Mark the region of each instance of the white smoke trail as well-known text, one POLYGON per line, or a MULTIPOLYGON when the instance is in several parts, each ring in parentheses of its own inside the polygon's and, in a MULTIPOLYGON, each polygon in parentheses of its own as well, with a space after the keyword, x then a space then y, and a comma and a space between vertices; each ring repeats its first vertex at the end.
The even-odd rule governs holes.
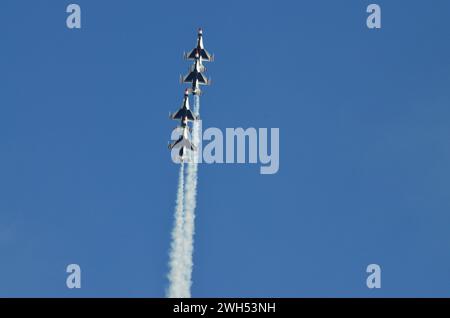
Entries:
MULTIPOLYGON (((190 289, 192 284, 193 254, 193 249, 195 226, 195 210, 196 206, 198 159, 198 152, 192 152, 188 164, 186 176, 186 184, 184 181, 184 165, 182 162, 180 167, 174 225, 172 233, 172 239, 169 265, 170 269, 168 277, 170 284, 167 293, 167 297, 172 298, 188 298, 191 296, 190 289)), ((192 133, 192 140, 195 145, 199 146, 200 139, 199 134, 199 123, 194 121, 192 133)), ((194 112, 199 115, 200 105, 199 96, 194 96, 194 112)))
MULTIPOLYGON (((193 158, 188 164, 185 189, 185 199, 184 240, 184 263, 186 271, 185 274, 186 281, 188 285, 188 293, 190 298, 190 288, 192 284, 193 254, 195 226, 195 210, 196 206, 197 184, 198 160, 199 152, 195 151, 192 156, 193 158)), ((199 122, 194 121, 192 134, 193 142, 198 148, 200 150, 199 122)), ((198 95, 194 95, 194 113, 199 114, 200 108, 200 100, 198 95)))
POLYGON ((185 298, 190 296, 189 288, 186 280, 184 256, 183 236, 184 218, 183 212, 184 202, 184 165, 182 162, 180 166, 178 186, 176 204, 174 222, 172 233, 172 237, 169 267, 170 265, 170 270, 168 276, 170 284, 166 295, 171 298, 185 298))

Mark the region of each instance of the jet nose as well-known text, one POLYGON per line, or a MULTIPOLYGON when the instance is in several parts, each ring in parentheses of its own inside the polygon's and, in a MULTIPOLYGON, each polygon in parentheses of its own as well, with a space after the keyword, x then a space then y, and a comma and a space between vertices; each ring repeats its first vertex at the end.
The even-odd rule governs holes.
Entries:
POLYGON ((186 96, 190 95, 189 94, 189 89, 185 89, 184 94, 186 96))
POLYGON ((198 34, 201 35, 202 35, 202 28, 199 28, 198 30, 198 34))

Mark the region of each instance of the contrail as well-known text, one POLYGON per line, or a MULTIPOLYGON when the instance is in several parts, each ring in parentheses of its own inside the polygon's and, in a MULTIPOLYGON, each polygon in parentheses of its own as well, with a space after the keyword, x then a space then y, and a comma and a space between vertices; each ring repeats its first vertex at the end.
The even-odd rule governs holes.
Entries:
MULTIPOLYGON (((186 283, 188 284, 188 297, 190 297, 190 288, 192 284, 193 254, 195 226, 195 210, 196 206, 197 184, 198 158, 199 152, 195 151, 192 156, 192 159, 188 164, 185 189, 185 203, 184 242, 184 258, 186 283)), ((198 121, 194 121, 193 126, 193 133, 192 131, 193 143, 198 147, 200 142, 199 129, 199 125, 198 121)), ((200 110, 200 99, 198 95, 194 95, 194 113, 198 115, 200 110)), ((199 146, 198 149, 202 149, 199 146)))
POLYGON ((176 203, 174 223, 172 233, 172 237, 169 266, 171 267, 168 276, 170 284, 166 295, 171 298, 186 298, 190 296, 189 288, 186 279, 185 270, 183 238, 184 217, 183 213, 184 201, 184 164, 180 162, 180 168, 176 203))

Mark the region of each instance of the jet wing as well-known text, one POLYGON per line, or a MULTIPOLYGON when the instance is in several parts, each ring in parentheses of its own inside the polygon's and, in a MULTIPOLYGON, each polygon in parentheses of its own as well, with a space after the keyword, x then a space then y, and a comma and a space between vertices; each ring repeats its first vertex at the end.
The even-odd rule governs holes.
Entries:
POLYGON ((183 113, 184 113, 182 109, 178 110, 175 114, 173 114, 169 117, 172 119, 181 119, 183 117, 183 113))
MULTIPOLYGON (((212 55, 207 51, 204 49, 202 49, 200 53, 201 57, 205 60, 211 62, 213 59, 212 55)), ((195 54, 194 55, 195 57, 195 54)))
POLYGON ((181 145, 180 144, 183 140, 184 139, 182 135, 178 140, 168 145, 169 150, 170 149, 177 148, 181 145))
POLYGON ((193 81, 195 77, 195 73, 193 72, 190 73, 186 76, 184 77, 183 82, 191 82, 193 81))
POLYGON ((186 56, 187 59, 195 59, 195 55, 197 50, 195 47, 191 52, 189 52, 186 56))
POLYGON ((189 149, 194 151, 197 149, 196 146, 191 143, 189 139, 183 137, 183 136, 178 139, 178 140, 171 144, 168 145, 169 149, 173 149, 174 148, 176 149, 181 147, 185 147, 189 149))
POLYGON ((202 73, 198 73, 198 76, 197 76, 199 83, 201 83, 207 85, 208 85, 208 80, 202 73))
POLYGON ((186 115, 188 119, 189 120, 193 121, 198 119, 197 116, 195 116, 191 110, 188 110, 186 114, 186 115))

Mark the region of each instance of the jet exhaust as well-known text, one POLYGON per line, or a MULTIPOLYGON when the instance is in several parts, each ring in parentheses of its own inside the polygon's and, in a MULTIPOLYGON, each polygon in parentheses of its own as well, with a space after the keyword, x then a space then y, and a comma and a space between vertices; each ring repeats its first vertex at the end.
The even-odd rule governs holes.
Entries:
POLYGON ((170 270, 168 276, 170 284, 167 293, 167 297, 172 298, 185 298, 189 297, 189 289, 184 274, 185 272, 183 258, 184 260, 184 235, 183 231, 184 225, 184 165, 182 162, 180 166, 178 184, 176 204, 172 234, 172 238, 169 264, 170 270))

